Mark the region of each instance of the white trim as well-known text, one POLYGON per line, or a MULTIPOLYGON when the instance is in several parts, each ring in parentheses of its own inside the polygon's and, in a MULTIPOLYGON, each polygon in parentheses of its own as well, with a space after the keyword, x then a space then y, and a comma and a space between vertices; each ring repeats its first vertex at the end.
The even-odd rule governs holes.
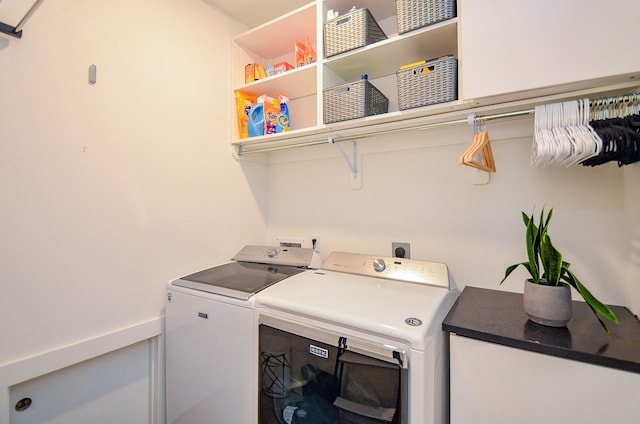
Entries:
POLYGON ((149 424, 159 424, 165 422, 165 393, 164 374, 164 331, 158 336, 150 339, 149 348, 149 424))

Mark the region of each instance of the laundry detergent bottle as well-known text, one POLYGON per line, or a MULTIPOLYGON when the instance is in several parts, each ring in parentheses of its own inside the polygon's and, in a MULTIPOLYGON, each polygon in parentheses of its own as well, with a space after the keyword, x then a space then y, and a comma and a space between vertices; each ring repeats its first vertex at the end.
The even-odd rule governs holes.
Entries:
POLYGON ((276 133, 286 132, 290 130, 290 119, 288 106, 289 98, 283 94, 278 94, 278 99, 280 104, 280 108, 279 113, 277 119, 276 129, 276 133))
POLYGON ((257 136, 264 135, 264 108, 263 103, 259 102, 253 105, 252 105, 248 112, 248 118, 247 129, 249 137, 253 137, 257 136))

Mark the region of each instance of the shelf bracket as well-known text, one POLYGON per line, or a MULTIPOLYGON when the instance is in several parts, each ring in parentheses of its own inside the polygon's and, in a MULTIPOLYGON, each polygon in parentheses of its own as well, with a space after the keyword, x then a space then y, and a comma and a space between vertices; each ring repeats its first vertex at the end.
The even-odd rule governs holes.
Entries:
POLYGON ((342 147, 341 144, 335 141, 336 136, 331 136, 328 138, 328 142, 336 146, 342 155, 351 171, 355 180, 358 176, 358 172, 357 149, 357 140, 352 140, 353 151, 352 155, 353 159, 353 162, 351 161, 342 147))
POLYGON ((353 189, 357 189, 361 188, 361 171, 359 168, 357 140, 350 140, 352 144, 352 158, 351 160, 341 145, 341 143, 336 141, 335 139, 340 137, 337 135, 333 135, 328 138, 328 143, 336 146, 340 152, 347 164, 349 168, 350 172, 350 187, 353 189))

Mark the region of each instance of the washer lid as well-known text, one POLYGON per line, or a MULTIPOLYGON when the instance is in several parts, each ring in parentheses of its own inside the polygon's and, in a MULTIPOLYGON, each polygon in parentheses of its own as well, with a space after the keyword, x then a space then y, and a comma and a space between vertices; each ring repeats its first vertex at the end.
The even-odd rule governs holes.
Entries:
POLYGON ((202 291, 231 297, 246 300, 259 291, 288 277, 304 271, 304 269, 288 266, 242 262, 231 262, 197 272, 173 281, 171 285, 190 288, 202 291))
POLYGON ((423 284, 385 279, 325 270, 320 270, 293 276, 257 294, 254 299, 257 308, 268 308, 276 314, 281 311, 336 325, 366 332, 410 344, 413 348, 424 350, 431 335, 441 330, 441 323, 457 296, 457 291, 451 291, 446 288, 423 284))

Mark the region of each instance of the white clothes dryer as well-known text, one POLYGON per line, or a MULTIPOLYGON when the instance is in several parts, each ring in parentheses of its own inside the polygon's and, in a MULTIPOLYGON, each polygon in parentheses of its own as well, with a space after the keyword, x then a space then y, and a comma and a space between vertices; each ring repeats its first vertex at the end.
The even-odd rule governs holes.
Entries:
POLYGON ((255 295, 255 306, 258 314, 260 353, 259 372, 259 424, 340 424, 345 423, 442 424, 448 421, 448 340, 440 325, 459 294, 450 282, 447 265, 441 263, 333 252, 319 270, 296 275, 255 295))

